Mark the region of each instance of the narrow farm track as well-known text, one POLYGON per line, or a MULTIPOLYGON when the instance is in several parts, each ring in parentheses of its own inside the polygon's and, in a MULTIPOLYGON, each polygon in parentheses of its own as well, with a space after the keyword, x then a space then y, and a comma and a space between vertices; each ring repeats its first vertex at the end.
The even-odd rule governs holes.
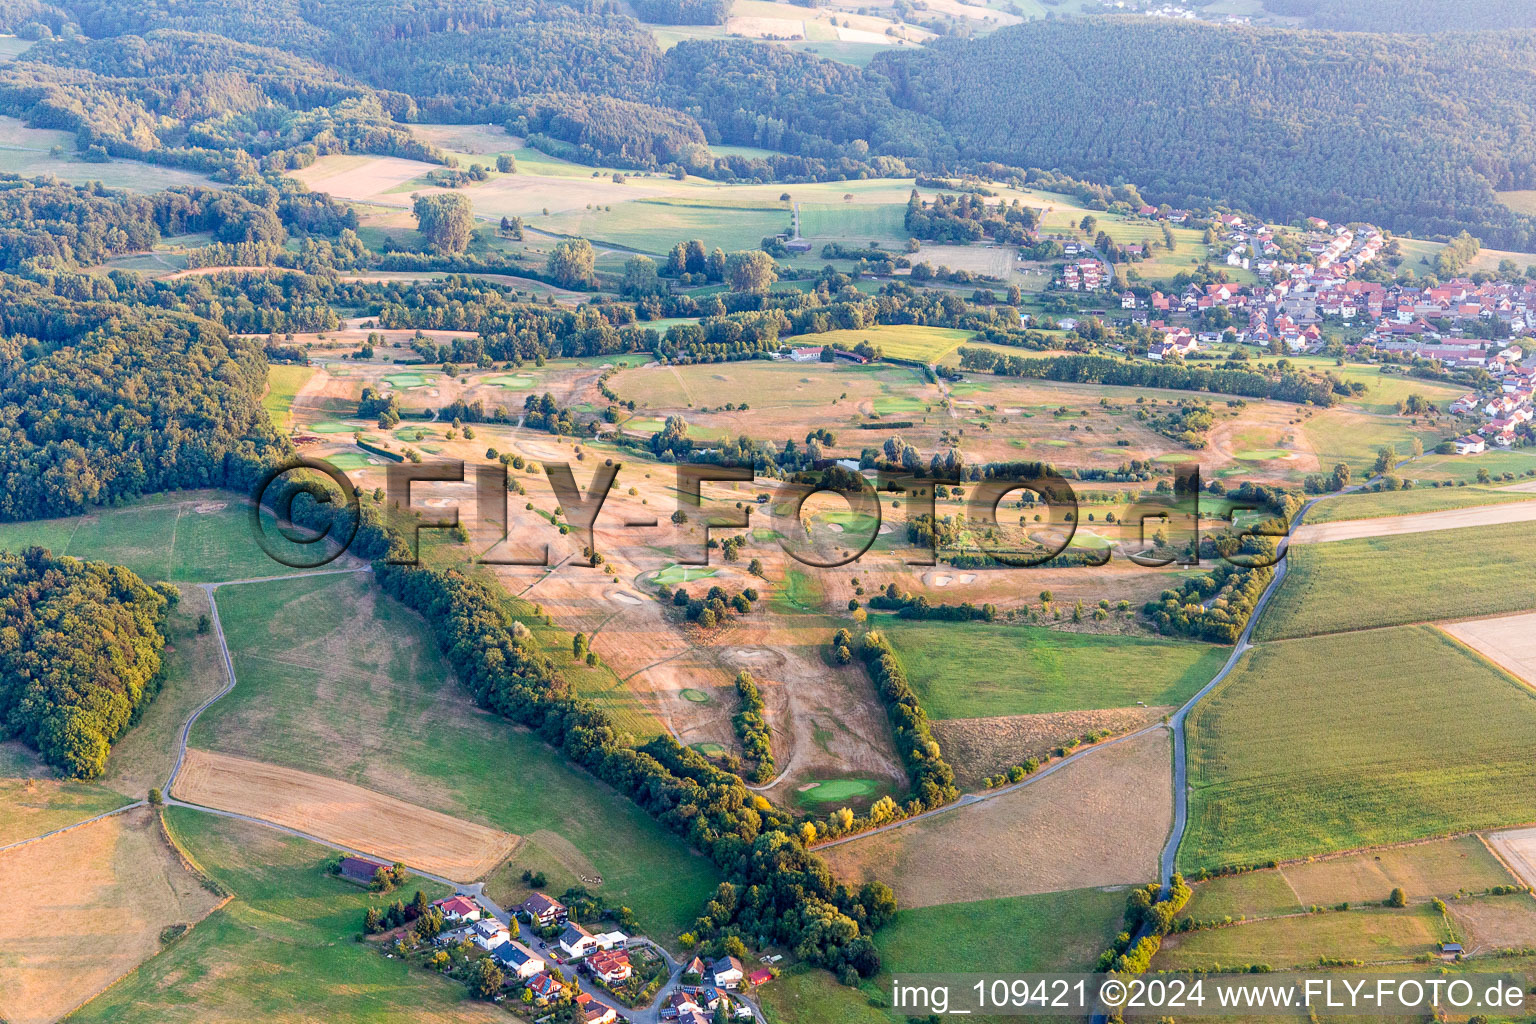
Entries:
MULTIPOLYGON (((184 763, 190 731, 198 717, 211 705, 233 690, 236 682, 232 659, 219 616, 214 591, 220 587, 312 576, 372 572, 371 564, 358 567, 297 573, 200 585, 208 592, 214 636, 218 641, 226 673, 226 685, 193 711, 181 731, 176 763, 163 791, 165 804, 251 824, 307 841, 338 852, 363 857, 375 856, 368 851, 357 850, 321 837, 258 817, 209 807, 176 799, 170 794, 171 788, 184 763)), ((642 942, 659 952, 668 966, 670 975, 648 1006, 637 1010, 627 1008, 600 990, 585 989, 597 1000, 637 1024, 659 1024, 661 1003, 680 985, 684 965, 669 951, 649 938, 637 937, 633 941, 642 942)), ((488 913, 503 923, 510 921, 511 913, 484 894, 484 883, 463 883, 406 864, 414 874, 447 887, 474 900, 488 913)), ((765 1019, 757 1003, 737 993, 737 997, 751 1009, 755 1024, 764 1024, 765 1019)), ((524 937, 539 953, 548 955, 551 947, 536 937, 525 933, 524 937)), ((140 801, 88 820, 93 821, 121 813, 144 803, 140 801)), ((47 835, 89 823, 81 822, 47 835)))

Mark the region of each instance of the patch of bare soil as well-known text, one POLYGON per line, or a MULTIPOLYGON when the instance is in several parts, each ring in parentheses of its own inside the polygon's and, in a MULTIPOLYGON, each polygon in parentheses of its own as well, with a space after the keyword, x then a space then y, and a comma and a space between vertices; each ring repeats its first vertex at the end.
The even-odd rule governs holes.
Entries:
POLYGON ((1157 721, 1173 709, 1165 707, 1134 707, 1124 708, 945 720, 931 722, 933 730, 963 789, 978 789, 985 778, 1022 762, 1031 756, 1044 757, 1060 745, 1088 733, 1106 731, 1115 734, 1130 732, 1157 721))
POLYGON ((902 906, 927 906, 1098 886, 1142 883, 1156 875, 1158 857, 1172 821, 1172 780, 1168 731, 1161 730, 1102 749, 1020 789, 821 851, 836 876, 852 885, 879 878, 892 886, 902 906))

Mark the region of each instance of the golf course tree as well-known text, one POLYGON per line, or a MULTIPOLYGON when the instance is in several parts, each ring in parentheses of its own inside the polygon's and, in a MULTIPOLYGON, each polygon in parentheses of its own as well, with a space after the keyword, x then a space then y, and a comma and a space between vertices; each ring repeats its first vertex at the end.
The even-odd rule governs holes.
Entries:
POLYGON ((731 254, 727 262, 727 273, 732 291, 755 295, 765 294, 777 280, 777 272, 775 262, 769 254, 760 250, 750 250, 731 254))
POLYGON ((594 279, 595 253, 590 243, 582 238, 564 240, 554 247, 548 259, 548 271, 560 285, 567 287, 579 287, 591 284, 594 279))
POLYGON ((0 553, 0 737, 16 738, 37 750, 48 764, 75 778, 95 778, 104 772, 111 744, 133 724, 159 688, 166 615, 179 596, 171 584, 148 585, 127 568, 61 556, 35 547, 18 554, 0 553))
POLYGON ((462 253, 466 251, 473 237, 474 223, 468 198, 460 193, 444 192, 415 196, 413 206, 419 229, 434 251, 446 254, 462 253))

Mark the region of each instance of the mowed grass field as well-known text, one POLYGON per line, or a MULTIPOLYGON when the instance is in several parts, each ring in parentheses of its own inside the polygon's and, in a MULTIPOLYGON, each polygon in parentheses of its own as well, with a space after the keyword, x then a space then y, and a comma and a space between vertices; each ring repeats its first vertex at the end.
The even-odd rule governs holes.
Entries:
POLYGON ((887 356, 936 362, 953 352, 974 335, 972 331, 916 325, 879 325, 856 330, 838 330, 784 339, 787 344, 802 346, 833 346, 842 350, 851 350, 863 340, 883 350, 887 356))
POLYGON ((0 854, 0 884, 16 910, 0 916, 0 1018, 14 1024, 50 1024, 162 949, 162 929, 195 924, 217 905, 220 899, 188 871, 164 837, 154 813, 142 807, 0 854))
POLYGON ((476 709, 455 681, 418 616, 384 596, 367 575, 333 575, 245 585, 219 591, 218 603, 237 678, 236 689, 205 712, 193 730, 192 745, 335 778, 418 805, 521 836, 555 836, 542 844, 574 875, 602 880, 590 888, 632 908, 646 929, 665 939, 689 927, 717 880, 712 868, 628 801, 566 766, 558 754, 506 721, 476 709))
POLYGON ((296 395, 316 372, 316 367, 285 364, 275 364, 269 367, 267 392, 263 398, 263 405, 278 430, 287 430, 291 425, 291 406, 296 395))
POLYGON ((1430 626, 1409 626, 1266 644, 1255 649, 1189 717, 1190 827, 1178 856, 1181 870, 1288 859, 1536 820, 1536 695, 1430 626))
POLYGON ((1388 517, 1532 500, 1535 495, 1528 491, 1520 491, 1481 486, 1416 488, 1408 490, 1354 493, 1327 498, 1314 505, 1305 518, 1307 524, 1388 517))
POLYGON ((158 956, 150 960, 73 1016, 74 1021, 158 1024, 300 1019, 334 1022, 430 1022, 436 1024, 506 1020, 503 1014, 487 1003, 472 1001, 462 985, 384 958, 374 947, 353 941, 368 906, 383 906, 420 888, 434 899, 447 893, 447 888, 412 877, 396 894, 380 895, 331 877, 326 870, 334 851, 260 827, 180 808, 165 811, 168 829, 191 860, 235 898, 158 956))
MULTIPOLYGON (((153 496, 129 505, 61 519, 0 523, 0 549, 15 551, 34 545, 79 558, 101 560, 130 568, 148 581, 215 582, 299 572, 273 559, 262 548, 252 531, 249 506, 242 497, 225 491, 189 491, 153 496)), ((270 530, 267 535, 282 545, 280 536, 270 530)))
POLYGON ((1454 938, 1442 914, 1426 905, 1403 908, 1370 907, 1341 912, 1270 919, 1228 928, 1211 929, 1167 937, 1154 965, 1160 970, 1212 969, 1257 963, 1283 970, 1315 965, 1319 957, 1375 962, 1407 960, 1435 950, 1438 943, 1454 938))
POLYGON ((1151 706, 1179 705, 1213 677, 1228 655, 1227 649, 1204 644, 1125 636, 1070 633, 1040 628, 977 623, 904 620, 893 616, 878 616, 870 623, 886 634, 900 656, 925 710, 935 719, 983 717, 1133 706, 1140 700, 1151 706))
MULTIPOLYGON (((840 985, 825 970, 788 974, 759 990, 763 1009, 771 1024, 885 1024, 908 1019, 905 1014, 872 1007, 870 997, 883 993, 888 1003, 892 977, 915 973, 1087 972, 1121 926, 1127 891, 1117 887, 1084 889, 903 910, 874 937, 884 966, 880 976, 855 990, 840 985)), ((972 1017, 983 1022, 1020 1018, 972 1017)))
POLYGON ((763 238, 788 230, 789 210, 724 204, 718 206, 659 200, 621 202, 540 219, 536 226, 545 231, 593 239, 599 250, 603 241, 664 256, 675 242, 695 238, 703 240, 707 248, 719 247, 728 252, 758 248, 763 238))
POLYGON ((1288 550, 1289 567, 1286 578, 1257 625, 1254 635, 1262 641, 1417 622, 1499 614, 1536 608, 1536 562, 1523 554, 1532 534, 1529 522, 1292 546, 1288 550))
POLYGON ((1346 855, 1288 863, 1279 867, 1217 877, 1197 884, 1184 915, 1201 921, 1228 917, 1254 919, 1301 913, 1310 906, 1334 907, 1343 901, 1358 904, 1383 901, 1395 886, 1403 888, 1410 903, 1423 903, 1435 897, 1450 898, 1463 891, 1477 893, 1497 886, 1515 884, 1515 880, 1476 835, 1373 849, 1346 855))

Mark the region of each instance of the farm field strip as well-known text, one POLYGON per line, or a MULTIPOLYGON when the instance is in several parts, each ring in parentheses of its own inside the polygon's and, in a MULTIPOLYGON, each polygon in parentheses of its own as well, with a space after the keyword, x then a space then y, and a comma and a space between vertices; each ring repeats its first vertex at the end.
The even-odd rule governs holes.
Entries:
POLYGON ((904 825, 819 848, 836 876, 854 885, 877 877, 893 887, 902 906, 919 907, 1105 885, 1137 884, 1153 874, 1171 821, 1172 781, 1168 768, 1169 740, 1166 730, 1156 727, 1095 749, 1093 756, 1059 763, 1061 769, 993 797, 962 802, 904 825))
POLYGON ((1183 870, 1293 858, 1536 821, 1536 769, 1528 755, 1536 740, 1536 695, 1431 626, 1403 626, 1266 644, 1250 650, 1232 673, 1189 716, 1190 829, 1178 856, 1183 870), (1339 700, 1339 687, 1347 682, 1348 700, 1339 700))
POLYGON ((1258 640, 1284 639, 1390 626, 1526 611, 1536 608, 1536 561, 1512 556, 1528 542, 1531 528, 1522 522, 1471 529, 1446 529, 1421 534, 1366 538, 1290 547, 1287 554, 1288 570, 1269 607, 1253 631, 1258 640))
POLYGON ((1303 525, 1293 534, 1292 544, 1314 544, 1375 537, 1395 536, 1456 529, 1464 529, 1536 521, 1536 499, 1503 504, 1492 504, 1466 508, 1303 525))
POLYGON ((262 762, 191 748, 171 795, 187 802, 271 822, 357 850, 449 878, 466 882, 483 876, 514 851, 519 837, 478 825, 343 782, 262 762))
POLYGON ((1409 516, 1421 513, 1532 500, 1531 493, 1536 487, 1536 480, 1523 483, 1501 486, 1417 487, 1407 490, 1353 493, 1323 498, 1309 510, 1307 527, 1345 520, 1363 520, 1385 517, 1409 516))

